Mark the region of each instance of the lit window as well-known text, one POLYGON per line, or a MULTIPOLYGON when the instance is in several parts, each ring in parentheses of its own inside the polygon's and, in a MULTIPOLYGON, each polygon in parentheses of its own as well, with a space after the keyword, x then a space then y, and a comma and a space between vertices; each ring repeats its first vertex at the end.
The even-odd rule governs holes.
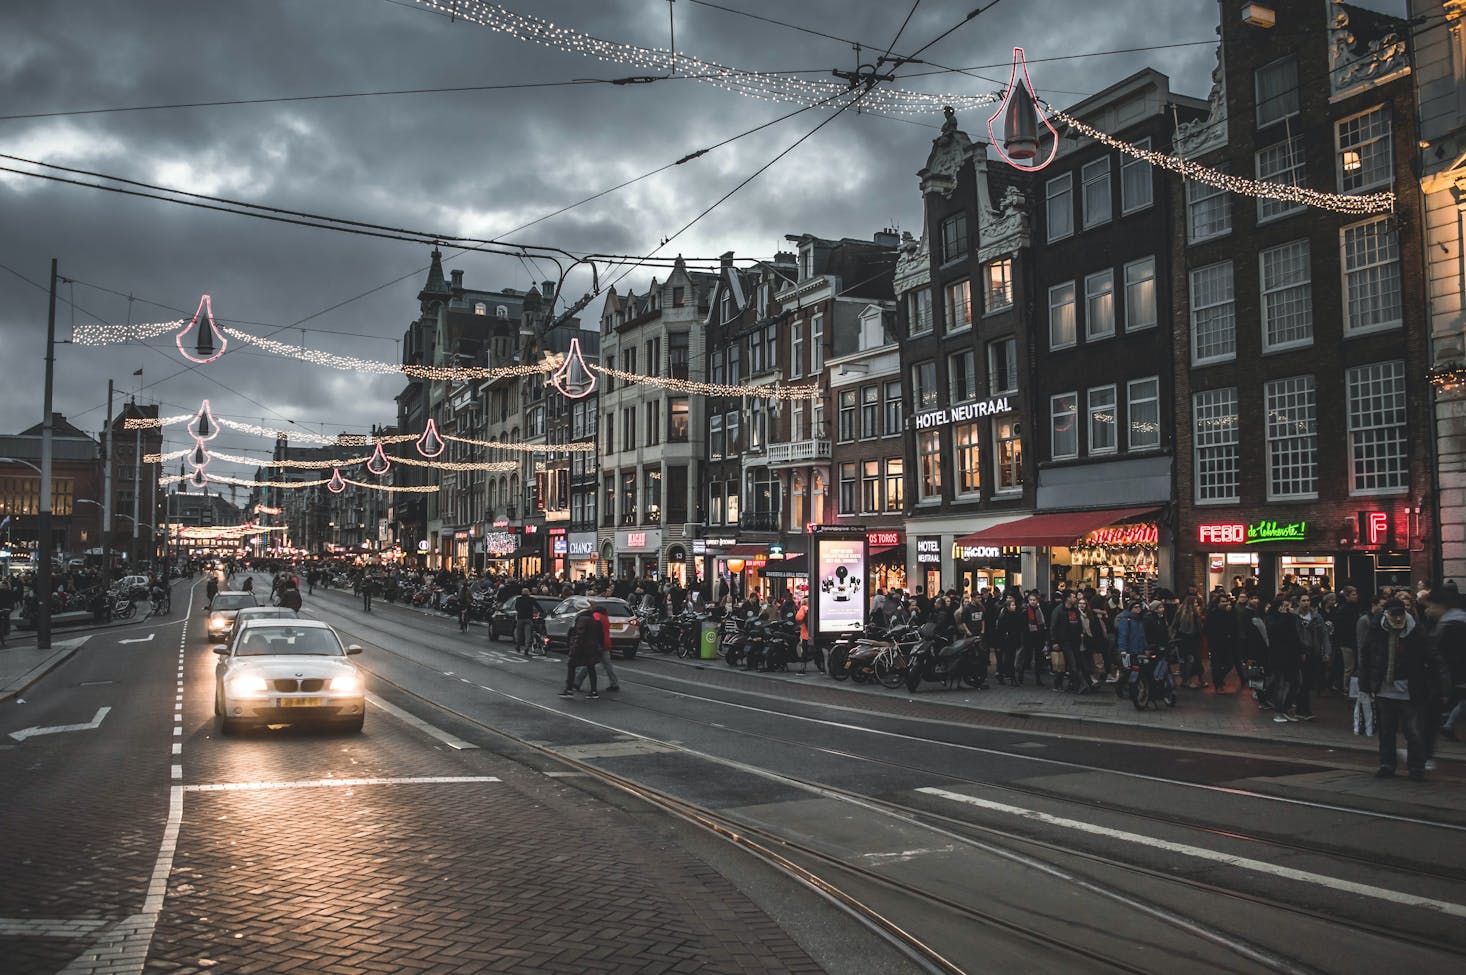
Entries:
POLYGON ((941 445, 940 430, 926 430, 918 435, 918 453, 919 469, 918 483, 920 497, 924 500, 941 498, 941 445))
POLYGON ((970 422, 954 427, 954 444, 956 456, 956 490, 959 495, 971 496, 979 494, 981 489, 981 455, 979 439, 979 422, 970 422))
POLYGON ((991 262, 984 266, 985 288, 985 311, 991 312, 1010 307, 1013 303, 1012 259, 1006 258, 1001 260, 991 262))
POLYGON ((996 472, 995 490, 1000 493, 1009 493, 1021 491, 1023 483, 1022 456, 1022 442, 1017 420, 1011 417, 993 419, 996 472))
POLYGON ((1157 322, 1156 300, 1155 257, 1147 257, 1126 264, 1124 269, 1125 281, 1125 312, 1127 333, 1155 326, 1157 322))
POLYGON ((1049 343, 1051 349, 1065 348, 1074 345, 1076 341, 1075 286, 1072 281, 1049 288, 1049 343))
POLYGON ((1117 447, 1116 388, 1114 384, 1089 389, 1087 396, 1089 454, 1115 453, 1117 447))
POLYGON ((1388 106, 1382 105, 1367 112, 1339 121, 1336 125, 1336 136, 1339 160, 1339 185, 1342 193, 1357 193, 1389 185, 1393 178, 1393 159, 1391 143, 1391 120, 1388 106))
POLYGON ((1128 449, 1133 451, 1159 447, 1161 440, 1161 422, 1159 402, 1159 377, 1150 377, 1131 381, 1127 385, 1128 449))
POLYGON ((487 304, 483 302, 476 302, 473 306, 473 313, 477 316, 487 316, 488 313, 487 304))
POLYGON ((962 403, 977 398, 977 384, 975 351, 970 349, 951 355, 948 359, 949 403, 954 404, 962 403))
POLYGON ((1113 270, 1107 270, 1086 276, 1085 282, 1086 302, 1086 339, 1091 340, 1106 338, 1114 335, 1115 330, 1114 307, 1114 281, 1113 270))
POLYGON ((903 510, 904 504, 904 460, 900 458, 888 458, 885 462, 885 510, 889 512, 899 512, 903 510))
POLYGON ((947 324, 948 333, 969 327, 972 323, 972 310, 970 292, 970 283, 967 278, 947 285, 945 289, 947 324))

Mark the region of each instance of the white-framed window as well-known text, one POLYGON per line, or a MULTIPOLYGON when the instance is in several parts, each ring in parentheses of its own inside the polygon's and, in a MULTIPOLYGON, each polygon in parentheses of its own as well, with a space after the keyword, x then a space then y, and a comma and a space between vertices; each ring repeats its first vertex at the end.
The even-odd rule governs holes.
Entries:
MULTIPOLYGON (((1153 166, 1144 160, 1127 155, 1123 157, 1120 165, 1122 214, 1129 214, 1151 206, 1153 202, 1153 166)), ((1138 140, 1135 144, 1141 150, 1149 150, 1151 146, 1151 138, 1138 140)))
POLYGON ((838 491, 838 500, 839 512, 843 514, 856 514, 858 491, 858 469, 856 463, 841 463, 840 468, 840 477, 838 491))
POLYGON ((1235 357, 1235 309, 1232 262, 1227 261, 1191 271, 1190 307, 1192 323, 1192 362, 1197 365, 1228 360, 1235 357))
POLYGON ((509 319, 509 310, 507 306, 503 305, 496 305, 495 316, 500 319, 509 319))
POLYGON ((839 442, 853 442, 856 437, 857 407, 857 391, 852 389, 840 391, 838 398, 838 413, 837 436, 839 442))
POLYGON ((1014 493, 1022 490, 1023 480, 1022 457, 1022 441, 1017 420, 1012 415, 993 419, 995 463, 995 479, 994 490, 998 493, 1014 493))
POLYGON ((889 512, 901 512, 904 508, 904 458, 887 458, 885 462, 885 485, 884 489, 885 505, 885 510, 889 512))
POLYGON ((969 422, 955 426, 953 431, 955 454, 956 493, 960 496, 972 496, 981 493, 981 457, 979 429, 980 424, 976 422, 969 422))
POLYGON ((805 321, 796 319, 791 325, 791 353, 789 367, 789 374, 791 378, 805 376, 805 321))
POLYGON ((1116 453, 1117 406, 1115 385, 1109 385, 1090 388, 1087 392, 1088 448, 1090 455, 1116 453))
POLYGON ((473 306, 473 314, 477 316, 488 316, 488 307, 486 302, 475 302, 473 306))
POLYGON ((1076 341, 1076 294, 1075 285, 1073 281, 1049 287, 1049 343, 1051 350, 1073 346, 1076 341))
POLYGON ((1050 396, 1051 435, 1051 459, 1057 460, 1078 457, 1077 393, 1069 392, 1050 396))
POLYGON ((883 312, 864 316, 860 321, 860 335, 858 349, 864 351, 880 348, 888 344, 889 340, 886 331, 883 312))
POLYGON ((960 212, 947 217, 941 224, 942 245, 941 258, 943 263, 954 261, 966 255, 969 248, 967 216, 965 212, 960 212))
POLYGON ((861 506, 861 513, 872 513, 880 511, 881 499, 881 461, 877 459, 862 461, 861 506))
POLYGON ((1268 498, 1273 499, 1314 497, 1317 493, 1317 437, 1316 390, 1313 376, 1306 375, 1270 381, 1264 385, 1264 398, 1268 455, 1268 498))
POLYGON ((1010 307, 1013 303, 1013 263, 1011 257, 988 262, 984 267, 985 311, 989 313, 1010 307))
POLYGON ((1115 332, 1114 297, 1114 277, 1112 268, 1086 276, 1085 281, 1086 307, 1085 332, 1087 340, 1096 340, 1113 336, 1115 332))
POLYGON ((1009 337, 989 342, 988 349, 989 388, 990 396, 1016 392, 1018 387, 1016 337, 1009 337))
POLYGON ((917 439, 918 457, 918 493, 922 500, 940 499, 941 493, 941 439, 939 430, 932 429, 920 432, 917 439))
POLYGON ((895 436, 902 432, 904 398, 899 380, 884 383, 885 423, 885 436, 895 436))
POLYGON ((912 336, 930 331, 933 325, 931 289, 927 288, 920 288, 907 294, 907 303, 909 331, 912 336))
POLYGON ((1310 258, 1310 246, 1307 238, 1264 250, 1260 254, 1263 349, 1269 351, 1310 345, 1313 339, 1310 258))
POLYGON ((1339 184, 1342 193, 1358 193, 1389 185, 1393 178, 1393 156, 1391 142, 1391 117, 1388 105, 1380 105, 1370 110, 1336 122, 1337 159, 1339 184))
POLYGON ((1159 378, 1154 376, 1128 381, 1127 386, 1127 409, 1128 449, 1132 451, 1146 450, 1159 447, 1161 443, 1161 427, 1159 378))
POLYGON ((973 322, 970 283, 967 278, 947 284, 945 288, 946 329, 948 333, 970 327, 973 322))
POLYGON ((1296 58, 1290 55, 1255 70, 1255 89, 1257 124, 1259 129, 1299 114, 1299 96, 1296 58))
POLYGON ((881 390, 878 383, 861 387, 861 440, 870 440, 881 436, 881 390))
POLYGON ((1350 494, 1382 494, 1408 491, 1409 479, 1406 425, 1407 421, 1405 365, 1401 360, 1351 367, 1346 374, 1348 405, 1350 494))
POLYGON ((1236 386, 1194 393, 1193 412, 1195 455, 1195 487, 1197 504, 1236 503, 1239 499, 1240 469, 1238 425, 1238 403, 1236 386))
POLYGON ((1231 197, 1226 191, 1198 181, 1191 181, 1186 184, 1188 219, 1188 240, 1194 243, 1222 236, 1231 232, 1231 197))
MULTIPOLYGON (((1303 139, 1301 135, 1296 135, 1280 142, 1257 151, 1255 155, 1255 166, 1256 176, 1259 181, 1285 186, 1304 186, 1306 172, 1303 139)), ((1296 202, 1259 198, 1257 204, 1258 221, 1263 222, 1304 210, 1304 205, 1296 202)))
POLYGON ((1072 184, 1072 174, 1066 174, 1047 181, 1046 186, 1046 213, 1047 241, 1052 242, 1071 236, 1074 230, 1074 214, 1072 184))
POLYGON ((1110 181, 1110 160, 1108 156, 1083 165, 1081 173, 1082 180, 1083 226, 1087 229, 1109 222, 1112 216, 1112 201, 1110 181))
POLYGON ((916 410, 933 410, 939 406, 939 392, 936 375, 936 361, 929 360, 911 366, 912 392, 912 401, 916 410))
POLYGON ((1127 333, 1154 327, 1157 323, 1156 269, 1154 255, 1127 263, 1124 267, 1125 289, 1125 324, 1127 333))
POLYGON ((1345 335, 1398 327, 1402 322, 1400 263, 1397 234, 1391 226, 1389 217, 1382 217, 1342 228, 1341 235, 1345 298, 1345 335))
POLYGON ((811 317, 810 358, 810 367, 809 374, 819 376, 823 373, 825 351, 824 346, 824 318, 822 314, 818 314, 811 317))
POLYGON ((949 403, 953 405, 975 399, 978 393, 977 386, 975 351, 969 349, 948 356, 949 403))

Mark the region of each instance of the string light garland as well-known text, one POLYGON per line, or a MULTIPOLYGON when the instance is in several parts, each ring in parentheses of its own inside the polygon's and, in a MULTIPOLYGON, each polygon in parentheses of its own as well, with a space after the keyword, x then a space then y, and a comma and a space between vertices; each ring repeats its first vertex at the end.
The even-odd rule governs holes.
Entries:
POLYGON ((148 453, 143 455, 143 463, 148 464, 165 463, 173 460, 182 458, 191 452, 191 448, 182 448, 177 450, 166 453, 148 453))
POLYGON ((168 322, 133 323, 123 324, 86 324, 75 326, 72 333, 72 344, 95 347, 151 339, 177 330, 187 324, 187 320, 180 319, 168 322))
POLYGON ((502 378, 522 377, 548 373, 552 367, 549 363, 495 367, 474 366, 458 367, 408 365, 336 354, 294 345, 263 337, 232 327, 226 327, 222 331, 229 336, 269 352, 313 364, 340 370, 379 375, 392 375, 397 374, 434 381, 496 380, 502 378))
POLYGON ((529 443, 482 440, 448 434, 443 434, 443 439, 453 442, 509 451, 534 452, 595 452, 595 443, 588 441, 555 444, 549 443, 529 443))
POLYGON ((192 420, 196 414, 180 414, 167 417, 154 418, 140 417, 129 417, 124 420, 123 430, 137 430, 154 429, 174 425, 192 420))
POLYGON ((209 363, 223 355, 227 348, 228 342, 215 323, 209 295, 204 294, 191 321, 177 333, 175 341, 181 356, 200 365, 209 363), (202 315, 205 322, 199 322, 202 315), (193 332, 193 339, 188 337, 193 332))
POLYGON ((1427 374, 1428 380, 1435 389, 1444 393, 1451 393, 1456 392, 1466 387, 1466 365, 1455 363, 1442 363, 1432 367, 1427 374))
MULTIPOLYGON (((804 79, 792 74, 740 70, 675 51, 607 41, 571 28, 562 27, 545 19, 508 10, 504 6, 484 0, 416 0, 420 4, 444 14, 526 42, 655 74, 670 75, 674 73, 748 97, 766 101, 814 106, 848 92, 849 86, 841 82, 804 79)), ((864 106, 871 111, 909 115, 934 113, 949 105, 966 110, 997 101, 997 95, 936 94, 889 87, 870 87, 864 96, 864 106)))
POLYGON ((1044 105, 1052 117, 1093 140, 1157 167, 1176 173, 1185 179, 1203 183, 1225 191, 1251 197, 1297 203, 1339 213, 1357 215, 1393 212, 1397 196, 1391 191, 1359 195, 1328 193, 1297 186, 1267 182, 1229 174, 1181 157, 1140 147, 1117 138, 1050 106, 1044 105))
POLYGON ((798 386, 738 386, 713 384, 704 382, 630 373, 593 363, 590 368, 604 375, 619 379, 627 383, 639 383, 653 385, 670 390, 708 396, 756 398, 775 400, 818 400, 823 398, 823 393, 818 385, 798 386))
POLYGON ((478 471, 499 472, 514 471, 520 469, 520 461, 515 460, 505 461, 477 462, 425 461, 403 456, 392 456, 393 461, 404 465, 456 472, 478 471))

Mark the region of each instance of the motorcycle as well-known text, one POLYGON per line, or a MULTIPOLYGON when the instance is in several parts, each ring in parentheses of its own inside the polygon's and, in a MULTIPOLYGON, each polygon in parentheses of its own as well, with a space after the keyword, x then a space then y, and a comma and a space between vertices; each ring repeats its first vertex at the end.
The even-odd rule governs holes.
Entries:
POLYGON ((746 669, 751 669, 750 658, 754 653, 761 653, 761 644, 765 637, 762 622, 756 618, 748 619, 734 617, 724 620, 720 638, 720 651, 729 667, 742 666, 746 669))
POLYGON ((910 657, 905 674, 905 681, 908 691, 913 692, 924 682, 939 682, 949 688, 961 683, 978 690, 987 688, 986 652, 979 637, 969 637, 953 642, 936 634, 930 623, 921 628, 922 641, 910 657))
POLYGON ((1167 706, 1174 707, 1176 703, 1176 682, 1171 670, 1172 663, 1176 655, 1174 645, 1162 646, 1152 646, 1138 652, 1126 652, 1121 655, 1123 674, 1117 688, 1117 696, 1129 696, 1137 710, 1145 710, 1153 704, 1164 702, 1167 706))
POLYGON ((748 668, 763 671, 785 671, 792 660, 796 659, 799 640, 798 627, 793 622, 781 619, 761 624, 762 640, 755 644, 749 655, 748 668))

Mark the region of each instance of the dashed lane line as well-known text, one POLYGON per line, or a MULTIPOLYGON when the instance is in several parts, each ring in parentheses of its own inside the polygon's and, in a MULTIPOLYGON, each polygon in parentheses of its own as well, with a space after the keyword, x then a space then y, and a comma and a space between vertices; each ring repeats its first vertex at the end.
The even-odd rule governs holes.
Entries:
POLYGON ((367 693, 366 698, 371 707, 391 715, 398 720, 410 726, 456 750, 470 750, 479 749, 478 745, 465 741, 382 699, 377 694, 367 693))

